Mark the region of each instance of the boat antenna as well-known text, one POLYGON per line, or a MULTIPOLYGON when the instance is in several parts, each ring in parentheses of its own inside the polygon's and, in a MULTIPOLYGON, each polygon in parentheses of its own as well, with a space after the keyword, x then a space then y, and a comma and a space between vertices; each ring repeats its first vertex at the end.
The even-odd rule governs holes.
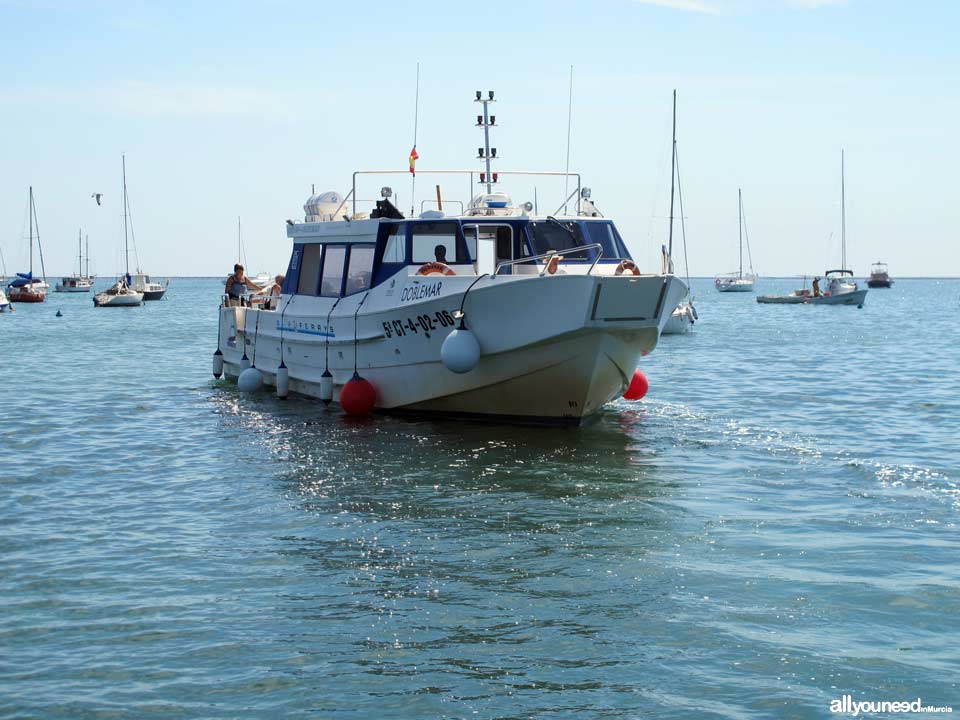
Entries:
POLYGON ((78 228, 78 275, 83 275, 83 268, 82 263, 83 259, 82 232, 82 228, 78 228))
POLYGON ((90 278, 89 271, 89 237, 87 234, 85 237, 86 263, 86 270, 85 277, 90 278))
POLYGON ((486 184, 487 194, 492 194, 492 187, 497 181, 497 175, 491 171, 491 160, 496 157, 496 148, 490 148, 489 128, 495 125, 495 116, 489 114, 489 104, 495 102, 494 91, 487 91, 487 97, 484 98, 481 91, 476 91, 475 101, 481 103, 483 107, 483 114, 477 116, 477 127, 483 127, 484 133, 484 147, 479 149, 478 159, 485 160, 485 173, 481 173, 480 178, 481 183, 486 184))
POLYGON ((7 275, 7 270, 2 252, 2 249, 0 249, 0 265, 2 265, 3 269, 3 276, 6 277, 7 275))
POLYGON ((410 155, 411 189, 411 208, 410 217, 414 217, 415 211, 415 180, 416 176, 414 162, 418 156, 416 151, 418 130, 419 92, 419 76, 420 64, 418 60, 416 67, 415 102, 415 111, 413 141, 413 148, 410 155))
POLYGON ((354 340, 354 375, 357 375, 358 371, 358 314, 362 306, 369 295, 369 291, 367 291, 359 303, 354 314, 354 323, 355 327, 354 340))
POLYGON ((674 218, 674 181, 676 165, 676 91, 674 88, 673 94, 672 156, 671 163, 671 190, 668 243, 668 254, 672 259, 673 224, 674 218))
POLYGON ((241 226, 241 219, 238 214, 238 262, 242 265, 244 264, 243 253, 242 239, 241 226))
POLYGON ((569 199, 569 176, 570 156, 571 138, 572 116, 572 104, 573 76, 574 66, 570 65, 569 89, 568 102, 568 121, 564 185, 564 197, 566 198, 563 209, 564 215, 567 215, 567 203, 569 199))

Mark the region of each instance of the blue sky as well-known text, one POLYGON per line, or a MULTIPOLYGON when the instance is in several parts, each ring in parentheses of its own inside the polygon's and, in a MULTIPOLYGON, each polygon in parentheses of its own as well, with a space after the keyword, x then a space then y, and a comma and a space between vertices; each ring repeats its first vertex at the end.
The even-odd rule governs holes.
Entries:
MULTIPOLYGON (((134 224, 141 263, 152 274, 225 274, 236 256, 236 218, 242 215, 248 270, 283 271, 289 251, 283 220, 300 217, 311 186, 347 192, 354 169, 404 169, 413 137, 414 77, 420 61, 419 169, 476 168, 475 89, 497 91, 499 169, 564 169, 569 67, 575 65, 571 168, 582 173, 599 208, 616 221, 636 258, 649 270, 667 233, 670 91, 679 90, 678 137, 691 273, 706 276, 736 268, 737 188, 742 186, 755 268, 763 275, 815 274, 840 261, 840 148, 846 151, 848 264, 861 276, 877 258, 888 262, 894 275, 960 275, 960 211, 953 175, 960 162, 960 65, 955 40, 960 11, 954 1, 915 3, 857 0, 600 0, 596 2, 368 3, 350 6, 289 2, 225 3, 0 0, 0 126, 4 140, 0 190, 0 244, 10 273, 26 263, 26 186, 34 185, 48 274, 70 272, 79 225, 89 234, 94 267, 105 276, 120 269, 120 155, 126 153, 134 224), (90 193, 105 192, 104 207, 97 208, 90 193)), ((561 203, 559 187, 538 186, 541 209, 561 203)), ((402 205, 409 205, 409 179, 393 180, 402 205)), ((532 188, 503 186, 520 201, 530 199, 532 188)), ((445 186, 448 199, 467 193, 445 186)), ((432 194, 432 185, 423 179, 418 190, 432 194)))

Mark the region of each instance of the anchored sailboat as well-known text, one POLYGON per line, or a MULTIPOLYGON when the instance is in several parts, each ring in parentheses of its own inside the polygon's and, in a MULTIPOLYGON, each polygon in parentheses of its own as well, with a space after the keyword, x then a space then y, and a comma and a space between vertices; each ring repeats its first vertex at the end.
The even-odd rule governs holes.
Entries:
POLYGON ((743 274, 743 253, 744 237, 746 232, 743 209, 742 190, 738 188, 739 249, 739 268, 737 272, 718 276, 715 280, 715 286, 719 292, 753 292, 756 276, 753 270, 749 246, 749 239, 747 235, 747 245, 749 265, 749 273, 743 274))
POLYGON ((49 287, 45 279, 45 270, 43 264, 42 247, 40 243, 40 237, 35 208, 32 186, 29 187, 29 222, 30 264, 28 273, 17 273, 17 277, 7 286, 7 294, 10 302, 42 303, 46 296, 46 291, 49 287), (41 266, 42 278, 35 278, 33 274, 33 243, 35 226, 37 243, 41 266))
POLYGON ((686 276, 687 294, 683 301, 674 309, 661 332, 662 335, 675 334, 684 334, 690 331, 699 317, 693 304, 690 292, 690 283, 685 231, 682 189, 677 151, 676 130, 676 90, 673 94, 673 124, 671 190, 671 205, 669 223, 669 245, 668 254, 672 257, 673 222, 674 174, 676 178, 676 186, 680 209, 681 232, 684 254, 684 269, 686 276))
POLYGON ((91 290, 94 284, 95 278, 89 275, 89 240, 87 236, 86 244, 87 254, 86 258, 87 270, 86 274, 83 274, 83 264, 84 258, 82 240, 82 230, 78 230, 78 270, 77 274, 67 277, 62 277, 55 287, 55 292, 87 292, 91 290))
POLYGON ((130 286, 131 280, 129 269, 129 241, 128 224, 129 218, 127 198, 127 189, 125 171, 125 155, 122 159, 123 177, 123 197, 124 217, 123 215, 125 270, 124 275, 110 288, 94 296, 93 300, 95 307, 121 307, 140 306, 143 301, 143 294, 130 286))

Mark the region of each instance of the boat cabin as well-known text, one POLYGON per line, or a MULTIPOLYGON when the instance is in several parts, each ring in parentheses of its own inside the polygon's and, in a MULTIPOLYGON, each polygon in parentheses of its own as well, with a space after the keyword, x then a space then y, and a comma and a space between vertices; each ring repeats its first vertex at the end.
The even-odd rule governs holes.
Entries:
POLYGON ((474 275, 491 274, 538 274, 542 270, 544 257, 554 253, 562 258, 562 271, 566 273, 585 273, 596 265, 616 265, 631 257, 612 220, 590 217, 563 218, 522 216, 433 216, 426 212, 421 218, 376 217, 367 219, 296 223, 288 222, 288 235, 294 243, 282 293, 336 298, 362 292, 387 281, 399 273, 414 274, 428 263, 442 263, 444 274, 474 275))

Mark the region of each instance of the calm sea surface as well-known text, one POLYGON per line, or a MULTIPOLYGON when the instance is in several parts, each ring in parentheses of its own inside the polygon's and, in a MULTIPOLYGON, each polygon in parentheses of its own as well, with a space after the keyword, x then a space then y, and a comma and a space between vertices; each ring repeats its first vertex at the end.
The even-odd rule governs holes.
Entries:
MULTIPOLYGON (((137 309, 93 309, 90 296, 60 296, 0 317, 3 387, 0 397, 0 718, 807 718, 828 717, 831 699, 914 700, 960 709, 960 333, 960 281, 899 280, 892 290, 870 290, 865 307, 759 306, 752 295, 718 294, 707 281, 694 281, 701 321, 689 336, 666 337, 643 365, 652 386, 645 402, 615 402, 587 429, 545 429, 383 418, 353 423, 315 401, 244 395, 210 377, 220 281, 173 280, 167 300, 137 309)), ((760 280, 760 293, 790 291, 799 281, 760 280)))

